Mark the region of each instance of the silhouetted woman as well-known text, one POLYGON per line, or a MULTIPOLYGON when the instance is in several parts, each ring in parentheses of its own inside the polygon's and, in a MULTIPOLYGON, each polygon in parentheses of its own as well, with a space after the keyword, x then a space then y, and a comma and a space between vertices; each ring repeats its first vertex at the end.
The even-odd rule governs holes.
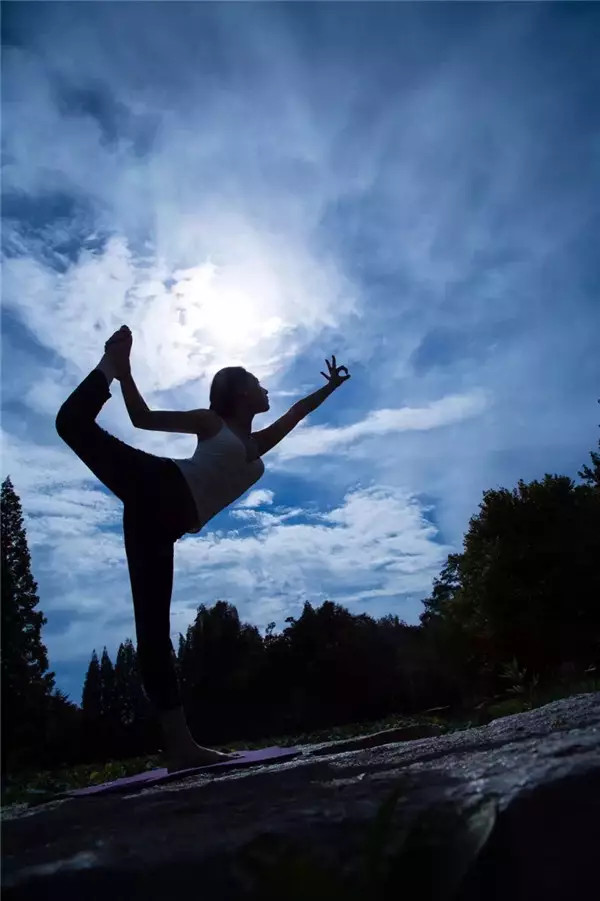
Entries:
POLYGON ((346 367, 327 362, 326 385, 295 404, 271 426, 252 433, 252 417, 269 409, 268 393, 255 376, 241 367, 228 367, 216 373, 210 388, 210 408, 182 412, 150 410, 138 391, 130 371, 131 331, 124 325, 105 343, 105 355, 62 405, 56 418, 56 431, 102 483, 122 501, 124 538, 134 606, 138 658, 143 686, 161 721, 169 770, 198 766, 220 761, 229 756, 198 745, 189 732, 181 702, 170 636, 170 607, 173 583, 174 543, 186 533, 197 533, 211 518, 246 492, 264 474, 263 456, 350 376, 346 367), (110 395, 109 387, 113 377, 120 382, 125 403, 133 425, 145 429, 197 435, 198 443, 193 456, 185 460, 159 457, 127 445, 101 428, 95 420, 110 395))

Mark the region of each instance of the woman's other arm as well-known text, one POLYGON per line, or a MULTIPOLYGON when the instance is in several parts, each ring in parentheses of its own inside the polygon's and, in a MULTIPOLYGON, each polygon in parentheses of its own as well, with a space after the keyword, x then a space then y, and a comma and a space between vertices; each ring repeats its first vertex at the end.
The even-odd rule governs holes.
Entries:
POLYGON ((264 455, 277 444, 303 419, 314 410, 345 381, 350 378, 347 367, 336 365, 335 356, 332 356, 332 365, 326 360, 329 371, 329 375, 322 373, 328 381, 326 385, 297 402, 282 416, 267 428, 253 433, 251 437, 255 440, 259 456, 264 455), (346 376, 341 376, 341 370, 345 370, 346 376))
POLYGON ((186 434, 195 434, 201 437, 209 437, 216 433, 219 426, 218 419, 213 411, 205 409, 200 409, 189 411, 156 411, 150 410, 140 393, 130 371, 121 377, 120 382, 125 404, 132 423, 135 427, 146 430, 153 430, 186 434))

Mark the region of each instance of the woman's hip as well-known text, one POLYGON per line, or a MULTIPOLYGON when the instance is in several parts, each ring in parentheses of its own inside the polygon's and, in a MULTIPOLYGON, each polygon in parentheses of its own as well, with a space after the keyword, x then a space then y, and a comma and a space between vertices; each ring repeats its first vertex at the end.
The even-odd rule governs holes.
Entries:
POLYGON ((191 492, 179 467, 171 459, 147 454, 141 463, 140 470, 137 474, 135 489, 125 501, 130 527, 136 525, 143 530, 150 529, 157 531, 175 541, 194 525, 197 515, 194 501, 191 492))

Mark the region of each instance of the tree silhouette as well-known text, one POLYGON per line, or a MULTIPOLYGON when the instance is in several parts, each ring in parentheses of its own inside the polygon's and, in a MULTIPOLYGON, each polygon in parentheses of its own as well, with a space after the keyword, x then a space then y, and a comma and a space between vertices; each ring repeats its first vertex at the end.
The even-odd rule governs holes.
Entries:
POLYGON ((237 728, 236 723, 248 723, 248 703, 256 703, 255 694, 264 651, 262 639, 256 627, 241 623, 236 608, 227 602, 217 601, 212 609, 200 604, 194 621, 188 628, 185 638, 180 637, 178 659, 183 699, 190 718, 190 725, 198 739, 207 740, 206 735, 212 735, 219 741, 226 741, 237 728))
POLYGON ((114 687, 113 704, 119 726, 129 729, 135 722, 146 714, 147 708, 137 664, 137 655, 132 642, 129 638, 119 645, 114 671, 114 687))
POLYGON ((1 589, 2 593, 1 614, 2 748, 3 769, 10 765, 13 758, 43 742, 48 701, 54 686, 54 673, 48 671, 47 650, 41 639, 41 628, 47 622, 42 612, 36 609, 39 603, 36 584, 31 571, 31 560, 24 526, 20 500, 8 476, 1 486, 1 589))
POLYGON ((576 486, 569 477, 546 474, 543 480, 519 481, 516 489, 485 491, 479 513, 470 520, 462 554, 451 555, 425 606, 422 623, 435 631, 457 658, 463 658, 463 674, 488 676, 493 686, 502 668, 513 658, 533 672, 546 675, 566 661, 593 662, 599 650, 600 626, 600 496, 589 484, 576 486))
POLYGON ((102 697, 101 674, 100 665, 96 651, 94 648, 92 655, 84 681, 82 696, 82 708, 85 720, 89 722, 98 722, 102 713, 102 697))
POLYGON ((102 688, 100 664, 95 648, 94 648, 84 680, 81 705, 82 711, 82 731, 81 742, 83 759, 89 760, 100 759, 100 755, 104 756, 105 750, 103 746, 102 707, 102 688))
MULTIPOLYGON (((590 488, 594 489, 596 492, 600 491, 600 452, 591 451, 590 456, 592 461, 592 465, 590 468, 586 463, 578 473, 578 474, 590 488)), ((600 440, 598 444, 600 451, 600 440)))
POLYGON ((115 706, 115 673, 114 668, 107 651, 106 647, 104 647, 100 663, 100 696, 101 716, 106 722, 114 716, 115 706))

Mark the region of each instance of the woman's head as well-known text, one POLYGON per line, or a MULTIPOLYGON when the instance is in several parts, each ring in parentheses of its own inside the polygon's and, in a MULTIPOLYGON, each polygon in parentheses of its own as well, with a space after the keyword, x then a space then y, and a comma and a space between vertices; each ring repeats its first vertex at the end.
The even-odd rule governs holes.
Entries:
POLYGON ((264 412, 269 409, 268 392, 261 386, 259 381, 254 375, 243 368, 244 367, 225 367, 217 372, 212 381, 210 391, 210 408, 223 418, 232 416, 238 412, 254 414, 264 412))

